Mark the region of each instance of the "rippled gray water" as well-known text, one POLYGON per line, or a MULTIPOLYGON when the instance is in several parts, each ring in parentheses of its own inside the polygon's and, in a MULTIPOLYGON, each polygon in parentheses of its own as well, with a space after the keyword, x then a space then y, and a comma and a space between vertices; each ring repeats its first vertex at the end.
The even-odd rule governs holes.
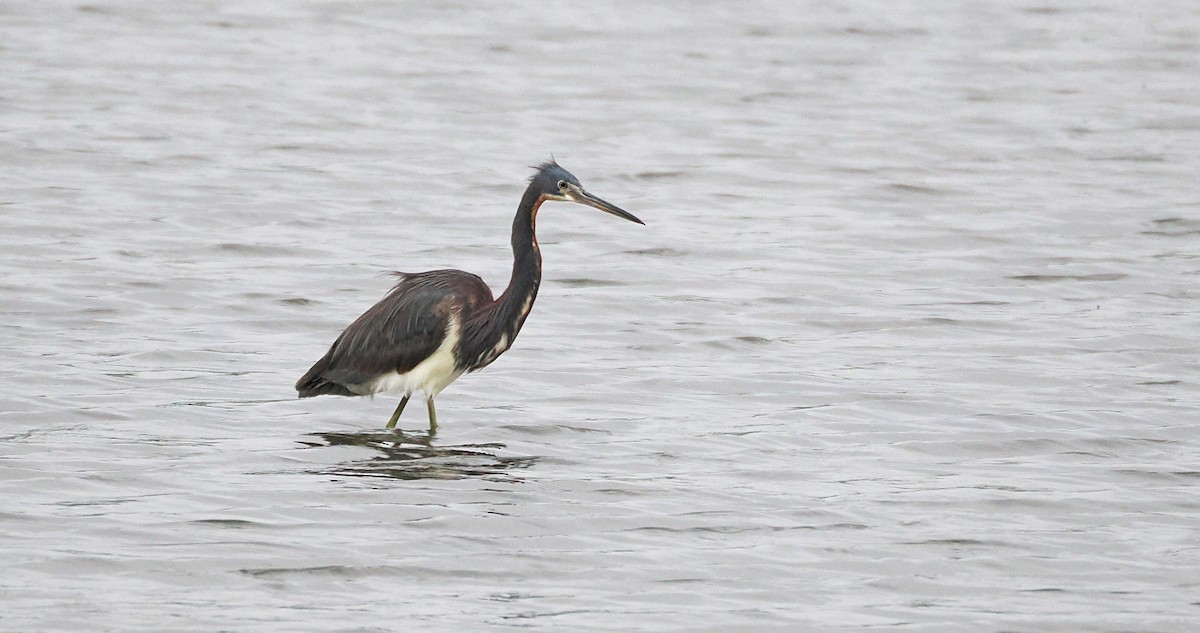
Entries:
POLYGON ((1200 187, 1200 11, 1193 2, 1095 3, 740 3, 445 4, 300 2, 0 3, 0 629, 8 631, 829 631, 1193 631, 1200 628, 1200 187), (507 231, 529 166, 553 154, 594 192, 640 215, 644 228, 571 205, 545 208, 539 225, 547 274, 538 303, 514 349, 486 371, 463 378, 439 397, 440 431, 430 438, 418 406, 393 434, 383 430, 393 399, 296 399, 290 386, 347 323, 388 289, 384 271, 464 267, 502 288, 510 266, 507 231))

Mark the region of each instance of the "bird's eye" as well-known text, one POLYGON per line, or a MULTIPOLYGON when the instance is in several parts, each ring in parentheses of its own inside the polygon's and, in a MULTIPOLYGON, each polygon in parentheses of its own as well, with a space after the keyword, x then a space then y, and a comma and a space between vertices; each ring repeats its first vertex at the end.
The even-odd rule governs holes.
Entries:
POLYGON ((564 192, 568 190, 568 183, 564 180, 560 180, 557 184, 558 188, 562 191, 564 191, 564 192))

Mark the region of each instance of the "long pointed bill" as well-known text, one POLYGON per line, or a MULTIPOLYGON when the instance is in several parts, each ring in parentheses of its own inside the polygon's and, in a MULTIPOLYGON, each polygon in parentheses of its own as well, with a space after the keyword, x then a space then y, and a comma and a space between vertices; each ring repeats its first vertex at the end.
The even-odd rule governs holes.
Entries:
POLYGON ((590 206, 618 217, 640 224, 644 225, 645 223, 632 214, 616 206, 590 194, 579 188, 572 199, 572 201, 590 206))

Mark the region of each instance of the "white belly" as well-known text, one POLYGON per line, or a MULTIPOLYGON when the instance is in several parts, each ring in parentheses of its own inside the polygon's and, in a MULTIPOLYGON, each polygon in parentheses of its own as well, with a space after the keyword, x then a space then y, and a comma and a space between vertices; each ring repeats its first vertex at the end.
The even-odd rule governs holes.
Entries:
POLYGON ((454 349, 460 337, 461 329, 457 318, 451 317, 444 340, 434 353, 409 371, 403 374, 393 371, 379 377, 369 387, 367 392, 371 395, 380 394, 409 395, 418 390, 424 392, 428 398, 433 398, 463 373, 455 366, 454 349))

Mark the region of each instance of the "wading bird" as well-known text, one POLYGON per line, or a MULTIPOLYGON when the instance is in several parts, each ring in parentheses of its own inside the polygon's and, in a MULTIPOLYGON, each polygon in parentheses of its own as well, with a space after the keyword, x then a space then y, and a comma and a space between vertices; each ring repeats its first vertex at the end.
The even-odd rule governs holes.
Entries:
POLYGON ((483 369, 511 346, 532 308, 540 284, 542 263, 535 232, 536 215, 545 201, 562 201, 583 204, 639 224, 645 224, 635 216, 585 191, 576 177, 551 160, 537 167, 517 210, 512 229, 513 268, 508 286, 498 299, 477 275, 453 269, 413 273, 395 273, 401 281, 382 299, 342 331, 325 356, 315 363, 294 386, 302 398, 326 394, 348 396, 372 396, 378 394, 404 394, 385 428, 394 428, 411 395, 418 390, 424 392, 431 431, 437 426, 434 398, 463 373, 483 369))

